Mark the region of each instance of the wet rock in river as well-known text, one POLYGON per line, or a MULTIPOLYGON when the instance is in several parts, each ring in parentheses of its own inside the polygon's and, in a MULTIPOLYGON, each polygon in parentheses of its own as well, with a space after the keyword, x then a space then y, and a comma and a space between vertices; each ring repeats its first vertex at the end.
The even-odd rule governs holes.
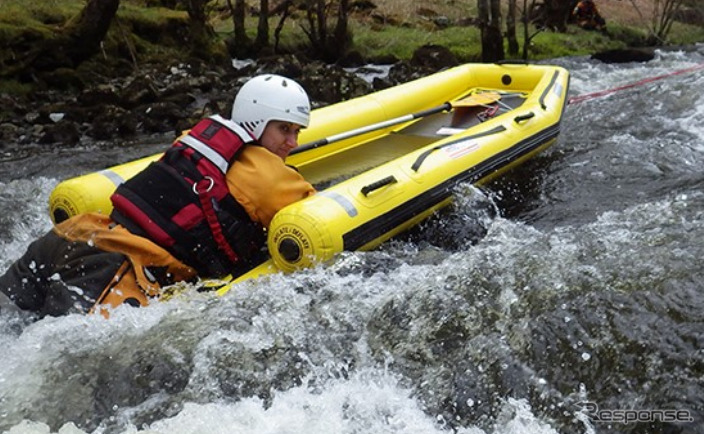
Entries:
POLYGON ((80 140, 81 134, 76 124, 71 121, 62 119, 58 123, 46 125, 43 129, 41 137, 39 141, 41 143, 61 143, 69 145, 76 145, 80 140))

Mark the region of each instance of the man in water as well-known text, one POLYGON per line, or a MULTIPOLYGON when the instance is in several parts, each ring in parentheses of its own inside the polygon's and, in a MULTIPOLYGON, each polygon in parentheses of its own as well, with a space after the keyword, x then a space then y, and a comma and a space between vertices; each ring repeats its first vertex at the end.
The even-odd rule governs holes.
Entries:
POLYGON ((58 224, 53 230, 31 244, 25 254, 0 277, 0 304, 12 302, 20 309, 33 312, 39 317, 77 312, 99 311, 106 315, 108 308, 126 304, 143 306, 160 297, 163 288, 176 282, 243 274, 265 260, 265 230, 276 212, 285 206, 315 193, 314 188, 294 169, 285 165, 284 159, 298 144, 299 131, 309 125, 310 103, 307 94, 297 82, 281 76, 268 74, 255 77, 245 83, 236 96, 230 120, 217 115, 203 120, 174 142, 161 159, 118 187, 111 197, 114 209, 110 216, 93 213, 79 215, 58 224))

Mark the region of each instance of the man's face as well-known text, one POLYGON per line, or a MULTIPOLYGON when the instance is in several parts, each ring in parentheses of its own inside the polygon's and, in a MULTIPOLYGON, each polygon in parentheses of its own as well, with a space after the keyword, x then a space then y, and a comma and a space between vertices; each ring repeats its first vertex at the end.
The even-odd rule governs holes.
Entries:
POLYGON ((284 159, 285 159, 292 150, 298 146, 298 136, 302 127, 297 124, 285 121, 274 121, 269 121, 262 134, 260 141, 261 145, 273 153, 284 159))

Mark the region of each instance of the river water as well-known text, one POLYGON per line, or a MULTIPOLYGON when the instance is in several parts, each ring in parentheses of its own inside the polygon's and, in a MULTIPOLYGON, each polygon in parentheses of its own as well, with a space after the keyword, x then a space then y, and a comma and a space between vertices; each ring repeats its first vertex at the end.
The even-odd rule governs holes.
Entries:
MULTIPOLYGON (((483 190, 459 185, 456 205, 416 230, 371 252, 344 254, 332 264, 286 276, 278 275, 241 285, 222 298, 189 290, 184 296, 143 309, 119 308, 110 319, 76 315, 28 324, 6 312, 0 315, 0 429, 13 433, 473 433, 650 433, 701 432, 704 419, 704 148, 704 72, 699 69, 568 106, 559 142, 539 157, 483 190)), ((63 151, 24 148, 0 156, 0 272, 22 254, 29 242, 51 228, 46 209, 49 192, 62 179, 164 149, 162 143, 118 149, 96 144, 63 151)), ((704 45, 690 52, 663 52, 647 64, 604 65, 581 57, 553 61, 572 71, 570 95, 581 95, 669 73, 704 63, 704 45)))

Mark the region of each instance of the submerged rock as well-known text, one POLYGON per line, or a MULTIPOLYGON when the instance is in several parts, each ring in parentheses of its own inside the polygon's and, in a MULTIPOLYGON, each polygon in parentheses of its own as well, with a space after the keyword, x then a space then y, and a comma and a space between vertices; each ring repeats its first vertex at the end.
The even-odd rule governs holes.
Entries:
POLYGON ((654 50, 647 48, 631 48, 627 49, 618 49, 608 50, 596 53, 591 56, 592 59, 595 59, 605 63, 617 63, 640 62, 647 62, 654 59, 654 50))

